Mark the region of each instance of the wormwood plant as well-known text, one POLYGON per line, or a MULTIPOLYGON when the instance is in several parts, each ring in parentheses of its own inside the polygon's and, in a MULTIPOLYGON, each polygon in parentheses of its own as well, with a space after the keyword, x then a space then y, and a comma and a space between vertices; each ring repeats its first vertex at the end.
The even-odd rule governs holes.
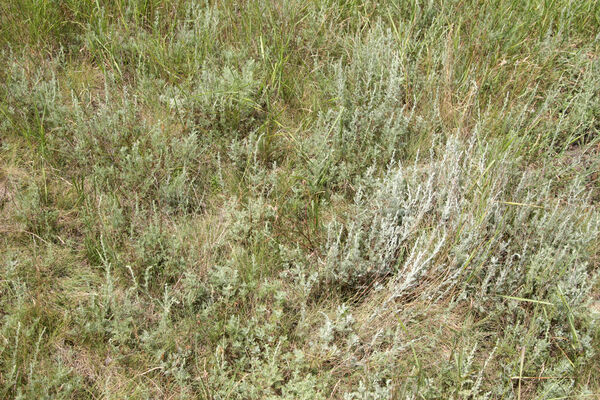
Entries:
MULTIPOLYGON (((473 142, 463 148, 452 138, 446 145, 439 161, 429 160, 425 171, 419 165, 391 167, 381 179, 367 178, 366 186, 372 186, 370 198, 359 190, 347 221, 330 224, 322 275, 324 280, 352 287, 352 293, 373 288, 377 293, 378 303, 361 305, 369 310, 362 320, 368 333, 363 339, 370 352, 381 342, 386 352, 393 349, 398 336, 405 334, 402 322, 394 328, 395 333, 385 332, 386 320, 405 312, 405 301, 436 304, 451 296, 451 310, 463 299, 469 299, 473 313, 516 323, 523 317, 515 302, 530 303, 542 308, 547 321, 536 320, 527 334, 536 337, 535 354, 529 356, 528 363, 535 365, 549 350, 551 338, 565 337, 578 359, 593 358, 596 352, 591 344, 596 330, 595 323, 575 327, 573 319, 577 309, 584 311, 598 274, 589 268, 587 249, 593 249, 599 237, 599 214, 587 208, 589 194, 576 179, 561 193, 556 193, 533 172, 524 174, 513 157, 490 151, 490 145, 473 142), (517 196, 523 203, 507 201, 517 196), (476 186, 486 188, 485 197, 476 186), (489 167, 498 163, 501 167, 494 170, 489 167), (497 303, 502 299, 509 300, 507 304, 497 303)), ((460 389, 477 393, 482 382, 479 375, 477 389, 462 384, 460 389)), ((392 351, 387 362, 392 364, 398 355, 392 351)), ((504 391, 495 395, 509 396, 504 391)), ((323 330, 331 323, 327 320, 323 330)))
POLYGON ((0 399, 125 399, 586 399, 600 396, 599 260, 600 238, 599 181, 600 5, 594 0, 516 1, 266 1, 128 0, 108 1, 0 0, 0 399))

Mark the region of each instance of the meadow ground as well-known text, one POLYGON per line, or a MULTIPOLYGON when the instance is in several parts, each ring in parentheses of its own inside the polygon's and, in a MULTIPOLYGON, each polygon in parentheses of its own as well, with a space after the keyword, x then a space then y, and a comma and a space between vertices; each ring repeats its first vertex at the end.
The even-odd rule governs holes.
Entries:
POLYGON ((0 0, 0 399, 344 399, 600 399, 600 2, 593 0, 421 0, 403 1, 315 0, 261 1, 131 0, 0 0))

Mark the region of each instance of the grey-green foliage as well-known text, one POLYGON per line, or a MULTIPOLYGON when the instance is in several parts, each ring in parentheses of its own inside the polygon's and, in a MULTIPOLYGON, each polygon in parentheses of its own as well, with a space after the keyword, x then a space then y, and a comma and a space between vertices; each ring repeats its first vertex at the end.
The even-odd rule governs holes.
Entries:
POLYGON ((406 101, 405 85, 404 56, 400 47, 394 44, 394 39, 390 30, 382 27, 381 23, 376 23, 363 38, 356 38, 352 44, 350 53, 333 65, 331 74, 332 78, 330 92, 332 104, 326 112, 321 113, 315 123, 314 134, 306 143, 306 154, 314 154, 309 168, 315 182, 321 185, 339 185, 351 182, 364 173, 365 169, 375 164, 381 166, 391 161, 395 153, 401 152, 409 138, 413 111, 406 101))
POLYGON ((459 283, 469 290, 477 290, 482 299, 498 293, 509 293, 518 287, 526 290, 526 294, 546 297, 563 278, 568 287, 586 288, 588 280, 585 264, 590 246, 595 242, 599 229, 598 213, 590 210, 583 221, 589 193, 582 182, 575 180, 572 185, 556 193, 549 184, 541 184, 538 172, 520 170, 519 160, 510 157, 510 152, 491 156, 488 144, 472 142, 467 148, 451 138, 447 143, 439 160, 430 159, 425 169, 419 165, 391 167, 382 179, 369 178, 365 187, 372 186, 375 193, 368 195, 359 190, 347 222, 330 224, 326 253, 326 272, 331 279, 346 282, 367 281, 384 276, 393 276, 395 296, 400 296, 417 285, 421 276, 447 276, 432 290, 446 292, 453 285, 459 283), (473 287, 472 275, 481 276, 479 288, 473 287), (573 285, 574 280, 580 280, 580 284, 573 285))
POLYGON ((592 397, 599 391, 597 298, 600 219, 598 212, 599 2, 591 0, 409 1, 256 1, 150 0, 90 1, 24 0, 0 3, 0 398, 389 399, 471 398, 475 399, 592 397))
MULTIPOLYGON (((91 18, 81 36, 82 42, 93 57, 98 59, 107 58, 112 61, 109 66, 121 79, 129 74, 139 77, 153 77, 174 80, 182 76, 196 76, 202 72, 205 60, 219 48, 219 10, 202 2, 191 1, 181 5, 177 11, 181 19, 175 23, 160 12, 156 13, 153 20, 139 21, 146 18, 137 16, 135 22, 130 25, 126 33, 120 32, 112 19, 107 17, 108 7, 95 10, 95 18, 91 18), (146 24, 146 29, 136 29, 134 24, 146 24)), ((127 6, 119 11, 130 18, 138 12, 140 7, 128 2, 127 6)), ((142 8, 149 7, 146 3, 142 8)))
MULTIPOLYGON (((52 154, 59 164, 75 163, 86 176, 71 174, 70 179, 85 178, 95 183, 99 189, 111 192, 127 188, 127 197, 146 198, 151 194, 161 207, 174 213, 196 210, 203 205, 204 187, 209 171, 202 164, 202 158, 206 148, 197 129, 186 130, 179 135, 164 135, 166 127, 176 123, 168 113, 161 118, 149 118, 139 113, 143 102, 125 86, 117 92, 114 76, 109 73, 105 74, 104 98, 78 96, 73 90, 68 97, 55 79, 44 79, 46 72, 41 68, 28 78, 16 64, 12 67, 15 73, 7 84, 14 95, 9 100, 10 129, 20 129, 25 137, 42 148, 47 153, 52 154), (113 101, 112 97, 118 95, 119 101, 113 101)), ((62 62, 59 57, 53 64, 57 68, 62 62)))
POLYGON ((77 394, 81 379, 71 375, 68 367, 58 360, 48 365, 45 343, 51 338, 52 332, 48 327, 55 323, 56 317, 55 313, 44 310, 29 301, 32 291, 23 276, 22 270, 28 270, 32 267, 29 262, 23 259, 21 254, 16 253, 12 254, 7 253, 2 265, 5 273, 0 284, 0 306, 4 310, 13 309, 18 311, 8 315, 4 313, 0 327, 0 367, 3 371, 3 375, 0 381, 0 397, 7 398, 27 399, 34 398, 53 398, 66 399, 77 394), (37 372, 42 368, 46 371, 43 375, 37 372))
MULTIPOLYGON (((61 94, 58 82, 55 75, 55 70, 64 60, 64 54, 59 52, 54 59, 47 61, 46 65, 40 66, 32 71, 26 71, 22 63, 14 60, 7 64, 7 79, 2 88, 6 94, 2 100, 1 109, 3 120, 2 129, 6 132, 13 131, 32 143, 38 145, 41 152, 45 152, 54 130, 60 128, 68 111, 68 107, 61 103, 61 94)), ((16 57, 11 51, 11 59, 16 57)))
MULTIPOLYGON (((590 194, 581 180, 574 180, 569 186, 558 190, 541 179, 538 171, 521 171, 519 159, 510 156, 510 149, 505 152, 489 151, 494 144, 474 141, 468 146, 462 145, 455 139, 449 139, 439 158, 432 158, 424 165, 394 166, 380 179, 367 178, 364 184, 365 192, 359 190, 353 206, 345 221, 331 223, 324 251, 322 278, 341 285, 361 288, 385 284, 384 300, 373 309, 364 324, 373 324, 389 315, 403 312, 401 300, 415 296, 424 301, 439 301, 454 293, 459 293, 453 300, 470 299, 474 307, 484 313, 511 312, 517 320, 522 316, 520 301, 546 305, 545 317, 537 321, 535 350, 528 359, 531 366, 548 356, 550 337, 566 337, 585 359, 594 356, 595 350, 590 345, 590 338, 597 326, 592 322, 573 326, 575 316, 584 314, 590 291, 598 273, 590 272, 588 263, 600 234, 600 214, 587 206, 590 194), (525 300, 502 300, 514 293, 525 300)), ((371 344, 385 343, 384 336, 376 334, 371 344)))
POLYGON ((213 62, 207 62, 202 65, 197 78, 189 88, 169 87, 160 98, 172 111, 178 114, 181 118, 190 119, 198 129, 207 130, 213 133, 212 140, 220 140, 222 135, 237 137, 237 131, 243 132, 247 131, 257 117, 256 112, 259 107, 259 81, 256 75, 257 66, 253 60, 246 61, 239 68, 235 65, 237 58, 232 51, 226 51, 223 66, 213 62))

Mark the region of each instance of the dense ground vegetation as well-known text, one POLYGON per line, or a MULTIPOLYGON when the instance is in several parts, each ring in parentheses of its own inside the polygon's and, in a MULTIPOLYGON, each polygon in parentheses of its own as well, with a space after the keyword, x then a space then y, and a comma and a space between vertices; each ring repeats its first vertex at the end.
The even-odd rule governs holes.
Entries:
POLYGON ((451 399, 588 399, 600 397, 600 3, 595 0, 234 1, 156 0, 0 0, 0 399, 451 399))

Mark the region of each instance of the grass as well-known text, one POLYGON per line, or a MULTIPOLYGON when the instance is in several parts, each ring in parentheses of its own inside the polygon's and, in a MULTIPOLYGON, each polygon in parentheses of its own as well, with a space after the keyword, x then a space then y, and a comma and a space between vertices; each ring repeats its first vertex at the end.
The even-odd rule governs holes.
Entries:
POLYGON ((439 398, 506 399, 594 398, 600 396, 600 322, 597 310, 600 293, 600 57, 600 5, 593 0, 459 1, 255 1, 129 0, 107 1, 0 0, 0 398, 117 399, 435 399, 439 398))

